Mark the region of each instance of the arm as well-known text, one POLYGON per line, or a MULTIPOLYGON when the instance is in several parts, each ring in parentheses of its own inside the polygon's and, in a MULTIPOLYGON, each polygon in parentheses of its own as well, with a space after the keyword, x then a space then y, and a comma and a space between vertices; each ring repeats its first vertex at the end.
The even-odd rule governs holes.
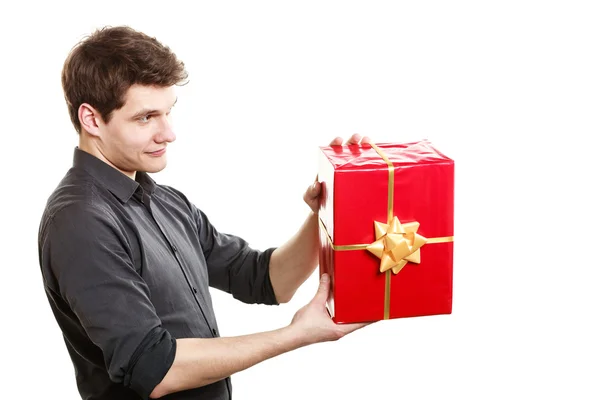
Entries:
POLYGON ((368 324, 357 324, 337 325, 333 323, 326 310, 325 303, 328 296, 330 283, 328 276, 323 275, 317 293, 311 302, 297 312, 289 326, 271 331, 236 337, 204 339, 178 339, 175 360, 164 378, 151 393, 150 398, 158 398, 174 392, 200 387, 222 379, 273 357, 313 343, 336 340, 368 324))
MULTIPOLYGON (((273 252, 269 266, 269 273, 275 295, 279 303, 285 303, 291 300, 299 286, 307 280, 313 272, 318 264, 319 236, 318 213, 312 210, 300 229, 293 237, 273 252)), ((318 198, 320 191, 320 185, 316 184, 307 190, 305 197, 310 196, 318 198)))
POLYGON ((115 217, 91 205, 79 203, 69 206, 58 212, 43 230, 40 256, 47 292, 52 300, 62 310, 64 319, 61 327, 67 338, 77 343, 81 356, 105 367, 111 380, 131 389, 143 398, 147 397, 164 376, 173 362, 176 349, 175 339, 163 327, 150 300, 149 289, 134 267, 127 238, 115 217))
POLYGON ((303 346, 302 341, 288 327, 277 330, 236 337, 231 337, 204 339, 189 338, 177 340, 177 348, 174 362, 164 379, 151 393, 150 398, 158 398, 171 393, 207 385, 225 378, 235 373, 246 369, 260 362, 303 346))
MULTIPOLYGON (((298 288, 313 272, 318 264, 319 238, 319 226, 318 222, 319 200, 321 193, 321 184, 316 181, 305 191, 304 200, 312 210, 310 214, 298 232, 288 241, 273 252, 269 266, 269 273, 275 295, 279 303, 289 302, 298 288)), ((348 140, 347 144, 370 144, 370 138, 355 134, 348 140)), ((343 140, 337 136, 330 144, 332 146, 341 145, 343 140)))

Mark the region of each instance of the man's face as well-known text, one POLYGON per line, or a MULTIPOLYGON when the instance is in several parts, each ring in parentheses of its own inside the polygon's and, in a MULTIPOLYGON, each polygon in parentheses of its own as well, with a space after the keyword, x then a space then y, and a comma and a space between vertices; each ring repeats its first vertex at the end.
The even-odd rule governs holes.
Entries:
POLYGON ((158 172, 166 167, 166 150, 167 144, 175 140, 176 136, 171 128, 170 112, 176 101, 176 97, 174 87, 162 87, 134 85, 127 91, 124 105, 120 110, 115 110, 109 123, 100 122, 101 146, 100 150, 105 159, 122 172, 133 177, 137 171, 150 172, 158 172))

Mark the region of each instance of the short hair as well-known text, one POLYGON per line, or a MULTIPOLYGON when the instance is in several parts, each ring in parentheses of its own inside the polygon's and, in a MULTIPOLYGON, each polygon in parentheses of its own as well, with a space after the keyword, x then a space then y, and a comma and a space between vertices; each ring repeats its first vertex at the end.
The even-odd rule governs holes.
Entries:
POLYGON ((61 79, 64 94, 71 120, 77 132, 81 134, 81 126, 78 116, 78 110, 81 104, 87 103, 99 111, 104 122, 109 123, 113 112, 123 107, 127 90, 134 84, 164 87, 187 84, 188 75, 184 65, 168 47, 162 44, 155 38, 126 26, 100 28, 74 46, 64 63, 61 79))

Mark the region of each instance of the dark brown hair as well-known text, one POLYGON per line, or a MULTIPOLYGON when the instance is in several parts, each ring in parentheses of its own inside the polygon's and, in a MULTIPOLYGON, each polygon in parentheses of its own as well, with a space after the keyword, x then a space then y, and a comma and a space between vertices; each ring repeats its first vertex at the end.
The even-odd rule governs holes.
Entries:
POLYGON ((127 90, 134 84, 151 85, 166 87, 185 84, 188 76, 184 65, 168 47, 163 45, 157 39, 126 26, 119 27, 105 27, 97 30, 74 47, 65 61, 62 72, 62 85, 71 120, 77 132, 81 134, 81 127, 78 115, 78 108, 83 103, 88 103, 99 111, 104 122, 109 123, 113 111, 123 107, 127 90))

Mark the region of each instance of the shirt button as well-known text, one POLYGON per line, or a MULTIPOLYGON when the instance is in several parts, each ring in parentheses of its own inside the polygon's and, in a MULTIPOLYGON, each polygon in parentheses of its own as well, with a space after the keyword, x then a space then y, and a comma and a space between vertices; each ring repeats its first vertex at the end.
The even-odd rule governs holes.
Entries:
POLYGON ((195 293, 197 294, 198 292, 196 288, 195 287, 192 288, 194 292, 195 293))
POLYGON ((215 328, 212 328, 213 335, 217 335, 217 332, 215 328))
POLYGON ((177 248, 174 246, 172 246, 173 253, 174 251, 176 253, 177 252, 177 248))

